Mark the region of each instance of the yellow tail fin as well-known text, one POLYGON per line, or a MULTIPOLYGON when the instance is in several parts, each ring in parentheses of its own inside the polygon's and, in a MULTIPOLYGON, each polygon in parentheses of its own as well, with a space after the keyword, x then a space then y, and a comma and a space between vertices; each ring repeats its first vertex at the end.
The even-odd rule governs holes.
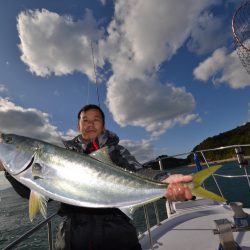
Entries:
POLYGON ((216 166, 210 167, 208 168, 198 172, 193 175, 193 185, 192 193, 197 196, 218 201, 225 202, 226 200, 225 198, 220 196, 201 187, 201 185, 204 181, 206 179, 223 166, 219 165, 218 165, 216 166))

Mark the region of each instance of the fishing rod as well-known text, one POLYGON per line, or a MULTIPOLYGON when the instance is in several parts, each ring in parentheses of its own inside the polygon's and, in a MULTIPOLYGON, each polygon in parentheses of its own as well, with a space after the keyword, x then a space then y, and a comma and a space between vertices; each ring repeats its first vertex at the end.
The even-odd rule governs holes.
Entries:
POLYGON ((96 89, 97 98, 99 107, 100 107, 100 101, 99 90, 97 80, 96 66, 94 58, 93 46, 92 39, 91 41, 91 46, 92 60, 94 72, 95 79, 96 89))

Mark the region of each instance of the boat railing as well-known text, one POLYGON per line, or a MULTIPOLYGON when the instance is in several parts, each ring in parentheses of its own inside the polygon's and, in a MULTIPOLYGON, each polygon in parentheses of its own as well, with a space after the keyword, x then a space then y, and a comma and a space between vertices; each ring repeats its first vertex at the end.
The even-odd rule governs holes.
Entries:
POLYGON ((57 212, 51 215, 47 218, 41 222, 33 228, 28 231, 21 236, 17 239, 12 242, 4 248, 2 249, 5 250, 9 250, 14 248, 19 244, 30 237, 32 235, 46 225, 47 225, 48 233, 48 240, 49 250, 53 250, 53 242, 52 225, 52 220, 57 214, 57 212))
MULTIPOLYGON (((187 155, 193 155, 195 164, 193 165, 195 166, 197 170, 201 170, 198 165, 200 164, 200 159, 199 157, 195 159, 195 156, 200 155, 202 160, 208 168, 215 164, 224 163, 222 162, 237 160, 239 167, 243 169, 244 171, 244 175, 239 175, 235 176, 218 174, 213 174, 212 176, 216 185, 217 188, 221 196, 223 196, 223 194, 219 184, 215 176, 218 176, 226 178, 246 178, 248 183, 249 188, 250 186, 250 178, 249 174, 248 169, 249 164, 244 153, 244 148, 249 148, 250 150, 250 144, 238 144, 240 145, 236 145, 222 146, 220 147, 207 149, 188 152, 180 154, 178 154, 170 156, 162 157, 158 160, 159 166, 161 170, 163 169, 163 165, 162 160, 170 158, 174 158, 187 155), (229 159, 218 160, 214 160, 212 161, 207 159, 206 155, 208 152, 217 151, 230 150, 228 149, 233 149, 235 153, 235 157, 233 157, 229 159)), ((164 166, 165 168, 169 166, 164 166)))
MULTIPOLYGON (((248 167, 249 165, 247 160, 245 157, 243 149, 248 147, 250 150, 250 144, 239 144, 241 145, 236 145, 224 146, 215 148, 193 151, 184 153, 170 156, 162 157, 158 158, 158 162, 160 170, 166 169, 172 166, 164 166, 163 161, 164 159, 173 158, 184 156, 193 155, 194 159, 194 163, 193 166, 195 166, 197 171, 201 170, 200 161, 198 156, 201 156, 202 161, 208 168, 215 164, 222 163, 226 161, 212 161, 208 160, 206 154, 213 151, 218 151, 234 149, 235 156, 230 159, 227 159, 227 161, 232 161, 236 160, 240 168, 244 169, 244 175, 235 175, 213 174, 212 177, 217 188, 221 196, 224 197, 223 193, 219 184, 216 177, 229 178, 246 178, 250 188, 250 176, 248 172, 248 167)), ((146 225, 151 248, 153 250, 153 241, 151 235, 151 226, 149 222, 147 209, 145 205, 144 207, 145 221, 146 225)), ((166 209, 167 217, 169 217, 176 212, 172 202, 167 200, 166 203, 166 209)), ((155 213, 156 219, 158 216, 158 210, 155 206, 155 213)), ((160 226, 161 222, 157 218, 157 225, 160 226)), ((144 235, 142 233, 141 237, 144 235)), ((156 206, 156 203, 153 205, 156 206)))
MULTIPOLYGON (((221 196, 223 196, 222 191, 216 178, 216 176, 228 178, 246 178, 248 182, 250 188, 250 183, 248 171, 247 167, 249 166, 248 162, 245 158, 244 152, 241 148, 249 147, 250 149, 250 144, 244 144, 242 145, 234 145, 215 148, 211 149, 207 149, 189 152, 172 156, 162 157, 158 160, 159 166, 162 171, 164 169, 168 166, 164 166, 162 162, 163 159, 183 156, 185 155, 189 155, 193 154, 193 156, 199 154, 202 156, 203 162, 207 165, 205 166, 209 167, 216 162, 211 163, 206 157, 206 153, 212 151, 221 150, 234 149, 236 156, 234 159, 236 159, 240 167, 244 168, 245 174, 243 175, 232 176, 232 175, 213 174, 213 178, 216 185, 221 196)), ((52 221, 57 214, 58 213, 54 213, 30 230, 4 248, 2 250, 9 250, 14 248, 20 243, 28 238, 33 234, 39 230, 46 225, 48 229, 48 241, 49 249, 52 250, 53 246, 52 221)), ((151 229, 152 225, 150 225, 148 212, 147 205, 143 205, 143 209, 147 231, 151 247, 153 250, 153 241, 151 235, 151 229)), ((166 203, 166 213, 168 217, 176 212, 172 202, 167 200, 166 203)), ((154 212, 156 219, 156 225, 159 226, 162 224, 159 218, 159 214, 157 204, 156 202, 153 202, 154 212)), ((196 157, 195 165, 198 169, 199 162, 196 157)), ((143 237, 144 233, 138 236, 143 237)))

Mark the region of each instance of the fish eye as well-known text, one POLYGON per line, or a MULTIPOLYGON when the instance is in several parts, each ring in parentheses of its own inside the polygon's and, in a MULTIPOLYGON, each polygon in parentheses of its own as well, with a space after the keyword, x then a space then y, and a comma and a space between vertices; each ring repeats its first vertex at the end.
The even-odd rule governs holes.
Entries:
POLYGON ((13 138, 10 136, 6 136, 4 139, 5 142, 8 143, 12 143, 13 142, 13 138))

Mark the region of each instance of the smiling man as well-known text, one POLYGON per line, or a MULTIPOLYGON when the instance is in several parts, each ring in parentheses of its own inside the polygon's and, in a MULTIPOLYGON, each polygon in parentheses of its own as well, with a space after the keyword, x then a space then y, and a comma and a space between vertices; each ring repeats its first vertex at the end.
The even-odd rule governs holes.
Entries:
POLYGON ((94 140, 100 135, 104 132, 105 128, 104 120, 105 122, 104 115, 102 111, 103 110, 95 109, 87 109, 87 111, 83 111, 85 110, 83 107, 83 110, 80 110, 78 116, 78 128, 81 133, 82 137, 83 138, 88 141, 92 141, 94 140))

